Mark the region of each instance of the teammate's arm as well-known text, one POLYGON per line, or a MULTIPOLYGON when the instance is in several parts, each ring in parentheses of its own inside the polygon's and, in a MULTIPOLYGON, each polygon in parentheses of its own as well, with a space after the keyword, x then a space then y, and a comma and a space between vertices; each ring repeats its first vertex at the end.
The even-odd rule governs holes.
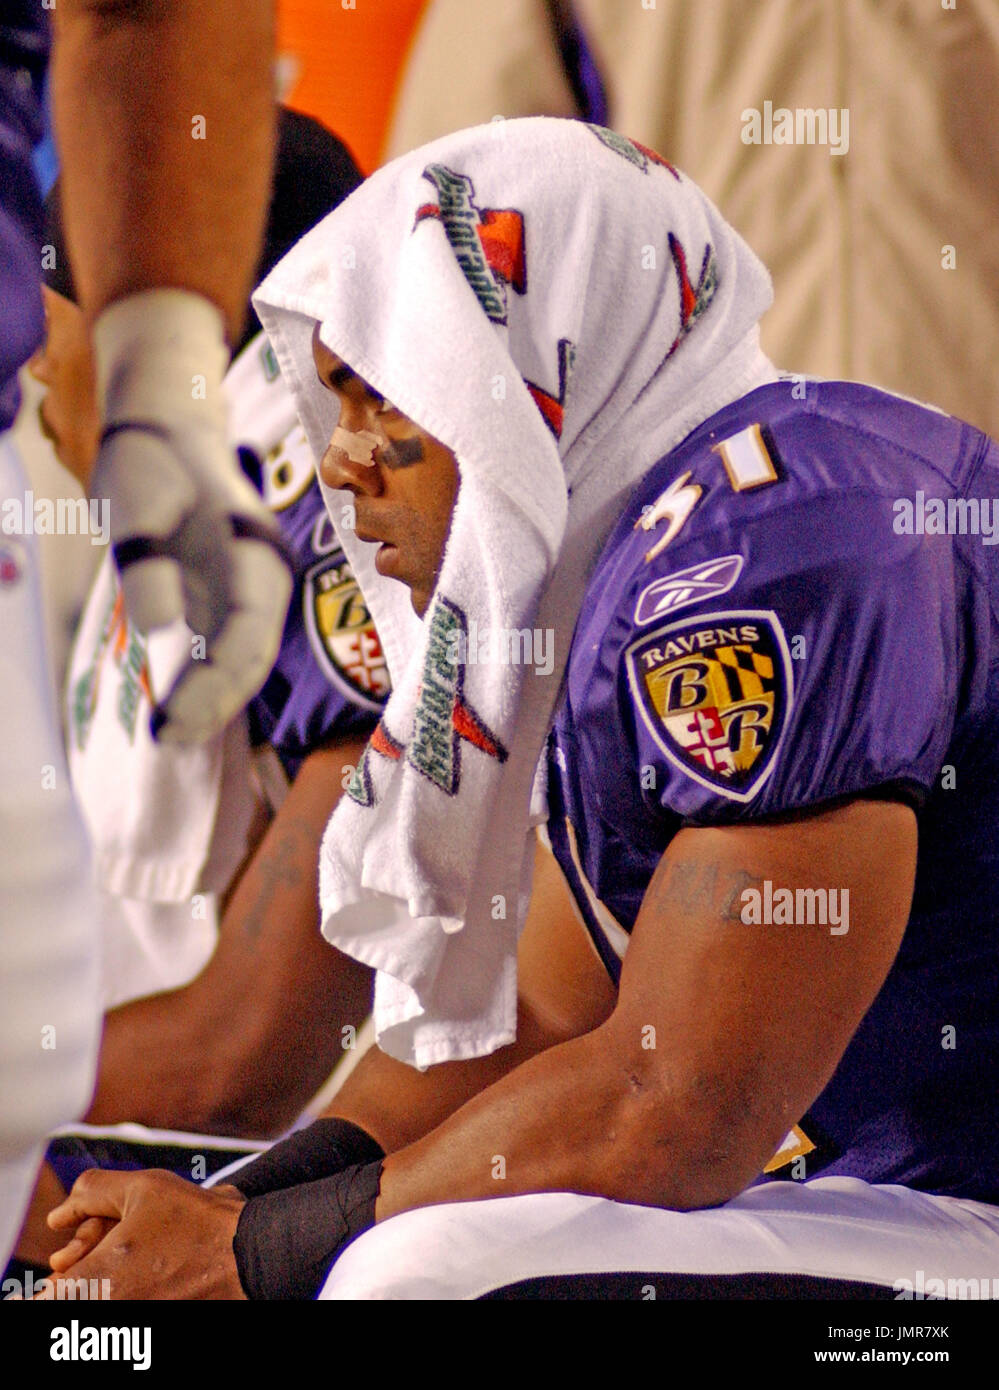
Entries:
MULTIPOLYGON (((320 936, 318 914, 317 866, 321 836, 341 789, 346 765, 356 765, 364 744, 356 740, 313 751, 303 764, 282 805, 244 869, 221 917, 217 949, 201 974, 189 985, 123 1004, 105 1014, 96 1090, 84 1120, 97 1125, 132 1121, 158 1128, 254 1137, 275 1136, 292 1123, 341 1059, 345 1025, 359 1027, 370 1010, 371 978, 369 969, 336 950, 320 936)), ((52 1169, 43 1163, 39 1191, 30 1206, 17 1253, 40 1264, 63 1242, 46 1227, 45 1216, 65 1196, 52 1169)))
POLYGON ((53 9, 54 38, 52 78, 54 117, 61 161, 62 208, 81 305, 91 320, 110 303, 136 291, 167 285, 193 291, 215 303, 225 316, 230 343, 239 337, 262 235, 270 180, 274 124, 272 0, 61 0, 53 9))
POLYGON ((230 344, 237 341, 261 241, 273 155, 272 3, 259 0, 62 0, 54 11, 53 88, 55 128, 61 156, 63 217, 82 309, 92 324, 104 434, 91 488, 111 500, 111 538, 128 611, 139 630, 163 626, 182 616, 206 644, 184 665, 168 692, 157 692, 152 729, 163 740, 202 741, 221 729, 262 685, 277 652, 290 591, 288 564, 277 528, 228 450, 221 383, 230 344))
POLYGON ((357 765, 364 741, 352 740, 314 751, 304 762, 281 807, 242 874, 221 918, 218 948, 201 974, 187 986, 120 1006, 106 1015, 96 1094, 87 1118, 92 1123, 112 1123, 127 1119, 163 1127, 262 1137, 278 1133, 294 1120, 342 1055, 344 1025, 359 1026, 370 1010, 370 970, 331 947, 319 933, 317 871, 321 836, 342 789, 345 768, 357 765))

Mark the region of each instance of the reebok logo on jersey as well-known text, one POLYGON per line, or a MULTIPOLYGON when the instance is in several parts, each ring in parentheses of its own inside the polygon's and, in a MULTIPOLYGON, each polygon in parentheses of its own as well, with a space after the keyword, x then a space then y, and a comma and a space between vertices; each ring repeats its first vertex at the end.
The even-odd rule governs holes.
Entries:
POLYGON ((700 563, 654 581, 642 590, 635 609, 634 621, 639 627, 684 607, 728 592, 735 585, 743 566, 743 558, 738 555, 731 555, 700 563))
POLYGON ((628 678, 637 709, 650 734, 670 761, 693 780, 731 799, 745 802, 754 796, 771 773, 793 700, 793 676, 786 638, 776 613, 761 611, 733 611, 706 615, 660 628, 628 647, 625 656, 628 678))

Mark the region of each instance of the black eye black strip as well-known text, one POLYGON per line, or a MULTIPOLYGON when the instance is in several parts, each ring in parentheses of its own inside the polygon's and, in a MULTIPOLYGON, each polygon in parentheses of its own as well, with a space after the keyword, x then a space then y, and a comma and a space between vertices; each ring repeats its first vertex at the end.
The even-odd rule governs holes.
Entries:
POLYGON ((425 460, 423 441, 418 437, 390 441, 387 446, 382 446, 380 453, 387 467, 391 469, 407 467, 425 460))

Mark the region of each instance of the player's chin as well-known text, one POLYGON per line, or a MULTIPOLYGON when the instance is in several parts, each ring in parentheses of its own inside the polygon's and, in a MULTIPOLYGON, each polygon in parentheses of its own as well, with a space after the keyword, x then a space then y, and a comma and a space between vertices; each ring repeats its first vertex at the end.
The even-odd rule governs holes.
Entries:
POLYGON ((415 586, 409 586, 412 606, 416 614, 420 619, 424 618, 429 607, 432 596, 432 592, 415 586))
POLYGON ((433 595, 434 583, 428 584, 419 577, 413 574, 411 569, 405 562, 398 550, 392 547, 390 563, 385 563, 387 546, 383 548, 376 560, 376 569, 386 577, 402 585, 409 590, 412 607, 418 617, 423 618, 429 606, 433 595))

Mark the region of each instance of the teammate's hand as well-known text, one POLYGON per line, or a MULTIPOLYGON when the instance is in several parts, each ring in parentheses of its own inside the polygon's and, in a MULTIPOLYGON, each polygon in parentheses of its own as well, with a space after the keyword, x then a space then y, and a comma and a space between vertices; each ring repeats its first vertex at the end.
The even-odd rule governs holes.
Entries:
POLYGON ((55 1230, 74 1230, 74 1237, 51 1258, 55 1298, 60 1297, 59 1276, 71 1271, 71 1278, 109 1279, 111 1299, 245 1300, 231 1245, 245 1198, 231 1185, 204 1190, 166 1171, 119 1172, 88 1170, 78 1178, 66 1200, 49 1214, 48 1223, 55 1230))
POLYGON ((220 384, 228 361, 220 312, 203 297, 180 290, 152 290, 110 304, 93 325, 98 381, 103 404, 104 434, 91 485, 92 495, 110 497, 111 536, 129 617, 142 632, 185 618, 195 637, 191 657, 167 693, 158 693, 151 727, 158 738, 198 742, 221 730, 260 688, 277 656, 292 584, 287 552, 273 519, 237 463, 226 437, 226 412, 220 384))

